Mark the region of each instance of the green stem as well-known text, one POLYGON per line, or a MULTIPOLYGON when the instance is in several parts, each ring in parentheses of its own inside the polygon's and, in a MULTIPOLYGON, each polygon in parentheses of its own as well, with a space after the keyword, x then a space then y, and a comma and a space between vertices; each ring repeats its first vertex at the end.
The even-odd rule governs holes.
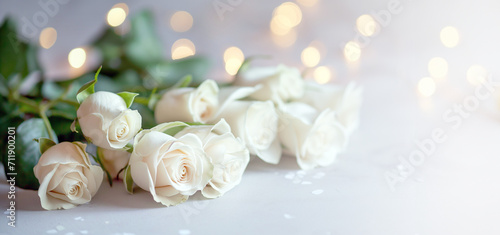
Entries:
POLYGON ((57 101, 71 105, 75 107, 76 108, 80 107, 79 106, 79 103, 75 101, 66 99, 59 99, 55 100, 57 101))
POLYGON ((46 113, 50 108, 54 106, 59 102, 67 103, 77 108, 80 107, 78 103, 74 101, 65 99, 65 97, 68 93, 71 87, 68 87, 59 98, 52 100, 47 103, 39 103, 28 98, 21 96, 17 93, 13 93, 12 96, 16 102, 23 104, 31 108, 38 113, 42 120, 48 132, 49 138, 54 141, 57 141, 57 137, 55 136, 50 122, 48 118, 46 113))
POLYGON ((15 101, 19 102, 20 103, 24 104, 34 109, 34 110, 38 110, 39 108, 39 107, 38 103, 32 100, 22 96, 18 96, 20 97, 17 97, 15 101))
POLYGON ((148 98, 140 97, 136 97, 134 100, 135 103, 138 103, 142 105, 148 106, 149 102, 149 99, 148 98))
POLYGON ((43 105, 40 108, 39 113, 40 117, 41 117, 48 132, 49 138, 54 141, 56 141, 57 140, 53 133, 54 132, 52 128, 49 120, 46 114, 47 106, 43 105))

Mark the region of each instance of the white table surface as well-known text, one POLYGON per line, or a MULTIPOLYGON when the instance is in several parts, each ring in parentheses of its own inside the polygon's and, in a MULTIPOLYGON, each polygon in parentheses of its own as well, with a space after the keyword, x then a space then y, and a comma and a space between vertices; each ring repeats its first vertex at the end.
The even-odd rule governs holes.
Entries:
MULTIPOLYGON (((111 188, 105 182, 90 203, 70 210, 43 211, 36 191, 16 189, 16 228, 7 227, 7 218, 0 219, 0 234, 300 234, 372 234, 417 235, 440 234, 500 234, 500 113, 498 107, 498 90, 455 128, 441 117, 446 111, 474 94, 472 86, 466 82, 465 73, 471 64, 481 64, 490 71, 494 80, 498 72, 500 5, 497 1, 401 1, 403 9, 363 50, 360 62, 355 66, 346 64, 339 45, 355 36, 354 23, 358 15, 384 9, 389 1, 322 1, 313 8, 303 7, 303 20, 297 29, 300 36, 291 48, 278 48, 270 39, 268 26, 273 8, 279 5, 280 1, 244 1, 220 21, 212 6, 212 1, 193 1, 174 3, 153 0, 140 3, 127 1, 132 13, 143 7, 153 8, 159 22, 158 28, 165 45, 165 56, 170 53, 170 46, 177 38, 188 37, 196 44, 197 52, 213 59, 214 65, 209 77, 224 79, 222 54, 225 48, 236 45, 246 54, 272 54, 274 58, 259 64, 285 63, 303 68, 300 62, 300 52, 313 40, 320 40, 328 53, 319 64, 333 67, 338 72, 334 82, 356 81, 364 87, 364 102, 361 112, 361 123, 347 149, 332 166, 305 172, 299 170, 293 158, 285 157, 278 166, 268 165, 253 157, 240 185, 218 200, 204 200, 198 194, 183 204, 168 208, 154 202, 150 194, 144 190, 129 196, 119 183, 111 188), (441 128, 447 136, 446 142, 436 145, 436 150, 402 182, 392 190, 385 178, 386 173, 392 171, 418 147, 414 142, 429 138, 435 128, 441 128), (419 79, 428 75, 427 66, 429 59, 439 55, 448 61, 449 71, 445 81, 438 83, 437 92, 430 98, 421 98, 415 90, 419 79), (185 33, 174 33, 165 22, 175 10, 187 10, 196 18, 193 28, 185 33), (455 49, 446 48, 439 42, 439 30, 448 24, 458 28, 462 39, 455 49)), ((51 49, 42 51, 40 56, 50 78, 64 73, 63 64, 70 49, 89 43, 105 26, 105 13, 117 2, 73 1, 61 7, 60 11, 46 25, 58 29, 58 41, 51 49)), ((0 19, 9 13, 19 19, 31 16, 42 8, 35 3, 1 0, 0 5, 0 19)), ((8 186, 2 173, 0 180, 0 208, 4 211, 7 207, 8 186)))

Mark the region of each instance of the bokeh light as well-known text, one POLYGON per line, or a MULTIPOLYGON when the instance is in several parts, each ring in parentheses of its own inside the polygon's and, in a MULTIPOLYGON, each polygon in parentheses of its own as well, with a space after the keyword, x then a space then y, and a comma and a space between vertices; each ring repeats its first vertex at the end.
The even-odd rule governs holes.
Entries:
POLYGON ((183 32, 187 31, 192 28, 193 22, 193 18, 191 14, 185 11, 178 11, 174 13, 170 19, 170 25, 173 30, 177 32, 183 32))
POLYGON ((314 71, 313 76, 315 81, 320 84, 325 84, 329 82, 332 78, 332 73, 330 69, 328 67, 324 66, 318 66, 314 71))
POLYGON ((242 61, 244 60, 244 55, 242 51, 237 47, 233 46, 226 49, 224 53, 224 60, 226 63, 229 59, 233 58, 242 61))
POLYGON ((183 58, 191 56, 195 54, 195 46, 193 42, 188 39, 179 39, 173 43, 171 50, 172 58, 174 60, 183 58))
POLYGON ((292 28, 282 23, 285 19, 286 21, 286 17, 282 15, 278 15, 273 17, 270 23, 270 26, 271 32, 277 35, 286 35, 292 28), (285 18, 283 19, 280 18, 285 18))
POLYGON ((225 63, 225 69, 227 73, 231 75, 235 75, 238 71, 242 64, 242 61, 239 60, 235 58, 229 58, 225 63))
POLYGON ((351 62, 355 62, 355 61, 359 60, 359 59, 361 55, 361 48, 359 44, 353 41, 348 41, 350 42, 347 42, 344 48, 344 56, 346 59, 347 60, 351 62))
POLYGON ((375 34, 378 29, 378 26, 376 22, 371 15, 365 14, 357 18, 356 22, 356 26, 358 30, 362 35, 367 36, 371 36, 375 34))
POLYGON ((272 19, 269 26, 272 33, 272 39, 274 43, 281 47, 288 47, 294 44, 297 38, 297 31, 293 28, 300 23, 302 19, 302 13, 300 7, 296 4, 292 2, 285 2, 274 9, 272 19))
POLYGON ((42 47, 46 49, 48 49, 52 47, 56 41, 57 39, 57 32, 54 28, 50 27, 47 27, 41 31, 39 38, 39 42, 42 47))
POLYGON ((122 24, 125 20, 127 16, 128 12, 128 6, 124 3, 121 3, 114 5, 109 11, 107 15, 107 21, 110 26, 115 27, 116 27, 122 24))
POLYGON ((477 64, 470 66, 468 70, 467 69, 466 77, 469 83, 473 85, 478 85, 486 81, 488 74, 487 70, 482 66, 477 64))
POLYGON ((302 13, 300 7, 296 4, 292 2, 285 2, 276 8, 273 13, 273 19, 277 16, 282 16, 277 18, 280 24, 290 28, 297 26, 301 21, 302 19, 302 13))
POLYGON ((459 41, 459 34, 458 30, 454 27, 450 26, 447 26, 442 29, 440 33, 440 38, 443 45, 449 48, 452 48, 458 45, 459 41))
POLYGON ((445 77, 448 71, 448 65, 447 61, 443 58, 439 57, 435 57, 431 59, 428 64, 428 70, 430 74, 433 78, 441 78, 445 77))
POLYGON ((129 12, 129 10, 128 5, 125 3, 119 3, 115 4, 112 8, 122 8, 125 12, 127 16, 129 12))
POLYGON ((317 48, 310 46, 309 46, 302 51, 301 55, 301 59, 303 64, 308 67, 313 67, 317 65, 320 61, 321 57, 319 50, 317 48))
POLYGON ((421 95, 425 97, 429 97, 433 95, 435 93, 436 89, 436 84, 434 80, 430 77, 425 77, 421 79, 418 84, 418 91, 421 95))
POLYGON ((226 49, 224 53, 224 57, 225 67, 226 72, 231 75, 235 75, 239 69, 244 60, 244 55, 242 51, 237 47, 232 46, 226 49))
POLYGON ((69 54, 68 55, 68 60, 70 65, 74 68, 79 68, 83 66, 86 60, 86 51, 82 48, 76 48, 72 50, 71 50, 69 54))

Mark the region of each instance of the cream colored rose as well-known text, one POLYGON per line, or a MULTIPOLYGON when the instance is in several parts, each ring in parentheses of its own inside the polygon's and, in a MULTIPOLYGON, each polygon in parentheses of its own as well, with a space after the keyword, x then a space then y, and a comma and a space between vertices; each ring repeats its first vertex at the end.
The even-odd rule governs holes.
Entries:
POLYGON ((320 112, 307 104, 295 102, 291 103, 285 105, 280 112, 280 126, 279 139, 283 146, 297 158, 297 162, 301 169, 307 170, 319 166, 326 166, 333 163, 337 155, 345 148, 346 142, 346 132, 342 125, 336 117, 334 112, 328 108, 320 112))
POLYGON ((352 133, 352 131, 356 129, 359 123, 360 109, 362 102, 362 89, 353 83, 351 83, 346 86, 322 85, 316 84, 312 82, 307 82, 305 93, 303 97, 297 101, 306 103, 319 110, 323 110, 329 108, 335 112, 340 122, 345 128, 348 133, 352 133))
POLYGON ((131 153, 125 150, 119 149, 106 149, 97 147, 97 153, 100 157, 102 163, 113 179, 118 178, 123 180, 123 171, 120 172, 123 168, 127 166, 131 153))
POLYGON ((151 193, 155 201, 161 203, 166 206, 175 205, 186 201, 189 196, 194 194, 197 190, 202 190, 212 177, 213 171, 213 167, 203 150, 202 142, 198 137, 192 134, 187 134, 178 139, 158 131, 145 130, 138 134, 135 140, 134 147, 129 163, 131 175, 134 183, 143 189, 151 193))
POLYGON ((205 123, 215 115, 218 108, 218 94, 219 90, 215 81, 211 80, 206 80, 197 88, 188 87, 175 89, 167 91, 157 103, 155 109, 155 119, 157 123, 161 123, 174 121, 195 122, 205 123))
POLYGON ((128 109, 124 100, 116 94, 109 92, 99 91, 88 96, 81 104, 77 112, 78 120, 83 133, 92 143, 101 148, 114 149, 123 148, 137 133, 141 129, 142 119, 138 111, 128 109))
POLYGON ((259 67, 251 68, 239 75, 235 80, 234 84, 244 86, 254 86, 260 84, 262 87, 249 97, 262 101, 271 100, 276 103, 280 103, 295 99, 301 98, 304 93, 304 82, 298 69, 292 67, 288 67, 284 65, 280 65, 276 67, 259 67))
POLYGON ((179 138, 187 134, 193 134, 199 137, 203 143, 203 149, 211 161, 214 166, 213 177, 202 191, 203 195, 208 198, 213 198, 220 197, 240 183, 243 174, 249 162, 249 152, 242 141, 234 137, 230 127, 224 119, 223 119, 214 125, 203 125, 186 127, 175 136, 179 138))
POLYGON ((277 138, 278 116, 272 101, 234 101, 226 105, 226 106, 220 113, 218 118, 224 118, 231 127, 232 133, 237 137, 241 138, 251 153, 256 155, 264 161, 269 163, 276 164, 279 162, 281 155, 281 147, 277 138))
POLYGON ((78 142, 63 142, 51 147, 43 153, 34 169, 34 173, 40 184, 38 191, 42 207, 47 210, 62 209, 67 209, 75 207, 77 205, 89 202, 96 193, 102 182, 103 178, 103 172, 100 167, 91 165, 88 155, 85 151, 86 145, 78 142))

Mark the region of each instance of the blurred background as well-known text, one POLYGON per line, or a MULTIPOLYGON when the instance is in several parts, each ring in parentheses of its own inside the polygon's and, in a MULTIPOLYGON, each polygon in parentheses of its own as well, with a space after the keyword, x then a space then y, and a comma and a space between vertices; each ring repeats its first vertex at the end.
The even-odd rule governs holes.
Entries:
MULTIPOLYGON (((303 222, 319 221, 314 234, 371 234, 499 234, 500 165, 498 143, 500 136, 500 116, 498 112, 498 84, 500 45, 500 2, 491 0, 465 1, 440 0, 436 1, 422 0, 328 1, 324 0, 264 1, 235 0, 179 1, 78 1, 60 0, 14 1, 1 0, 0 19, 10 16, 17 22, 17 29, 23 40, 39 45, 37 56, 43 69, 42 79, 60 81, 92 73, 102 64, 104 74, 114 79, 132 70, 138 77, 178 77, 188 72, 200 79, 212 79, 229 83, 245 58, 253 57, 252 64, 273 66, 281 63, 300 68, 306 78, 322 84, 344 84, 353 81, 364 86, 364 98, 360 127, 343 155, 332 169, 327 169, 331 182, 322 186, 336 185, 337 191, 320 201, 326 204, 305 204, 287 212, 298 218, 302 215, 317 215, 307 209, 326 214, 322 219, 303 218, 303 222), (421 143, 434 138, 436 129, 447 137, 440 143, 435 143, 423 163, 407 165, 415 151, 426 152, 421 143), (179 73, 167 65, 186 66, 179 73), (162 58, 169 62, 159 65, 154 58, 162 58), (119 48, 125 48, 125 58, 121 53, 119 48)), ((273 171, 254 162, 249 168, 246 184, 271 175, 273 171)), ((193 220, 211 219, 208 209, 193 220)), ((288 208, 293 202, 284 201, 273 209, 288 208)), ((290 164, 285 162, 285 167, 278 171, 280 175, 290 171, 290 164)), ((272 188, 276 180, 271 179, 263 188, 272 188)), ((282 192, 296 192, 295 184, 282 192)), ((290 232, 306 232, 306 228, 295 230, 292 224, 290 232)), ((250 232, 270 231, 250 227, 250 232)), ((300 192, 291 199, 303 198, 300 192)))
POLYGON ((130 18, 145 9, 152 11, 155 32, 159 37, 162 46, 157 49, 164 57, 176 59, 192 55, 207 56, 211 62, 210 78, 229 79, 241 58, 255 55, 271 57, 257 62, 264 64, 283 63, 309 70, 307 76, 323 83, 333 80, 358 79, 364 77, 366 71, 371 73, 381 70, 398 76, 398 80, 406 80, 416 84, 422 77, 465 82, 474 78, 466 75, 473 64, 473 71, 485 70, 490 71, 495 68, 494 59, 498 47, 499 34, 497 28, 499 3, 491 0, 472 1, 433 1, 399 0, 353 1, 300 0, 289 2, 273 0, 267 1, 225 0, 180 2, 146 1, 104 1, 81 2, 66 0, 44 0, 37 2, 3 1, 0 11, 0 19, 10 15, 18 22, 17 26, 23 38, 42 47, 39 57, 47 74, 47 79, 65 79, 75 76, 74 69, 83 67, 87 70, 95 70, 100 61, 100 55, 92 55, 92 44, 110 27, 119 35, 127 35, 131 26, 130 18), (83 57, 75 50, 73 66, 68 59, 69 53, 76 48, 83 48, 88 57, 83 57), (383 63, 381 58, 395 58, 398 63, 383 63))

